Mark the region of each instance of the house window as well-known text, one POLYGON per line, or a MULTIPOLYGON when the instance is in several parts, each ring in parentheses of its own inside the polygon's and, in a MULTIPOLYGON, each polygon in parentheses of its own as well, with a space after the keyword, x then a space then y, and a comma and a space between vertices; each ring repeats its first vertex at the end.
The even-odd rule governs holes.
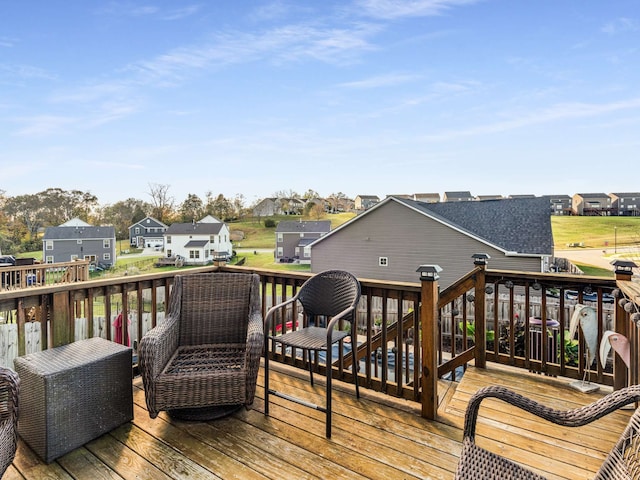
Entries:
POLYGON ((171 236, 167 236, 166 238, 166 242, 167 244, 171 244, 171 236))
POLYGON ((104 253, 103 256, 103 260, 110 260, 111 258, 110 253, 104 253))
POLYGON ((303 250, 304 258, 310 258, 311 254, 311 252, 310 248, 306 247, 303 250))
POLYGON ((136 227, 135 229, 135 233, 137 236, 140 232, 140 227, 136 227))
POLYGON ((108 239, 104 239, 103 242, 103 248, 110 248, 110 240, 108 239))
POLYGON ((389 262, 388 261, 388 257, 379 257, 379 266, 386 267, 387 267, 389 262))
POLYGON ((209 241, 211 243, 215 243, 216 239, 215 241, 215 235, 211 235, 209 241))
POLYGON ((283 249, 282 247, 278 247, 277 250, 277 257, 282 257, 283 255, 283 249))
POLYGON ((200 251, 198 250, 190 250, 189 253, 189 258, 192 259, 199 259, 200 257, 200 251))
POLYGON ((45 246, 46 250, 52 250, 54 249, 54 245, 53 241, 49 240, 48 239, 45 243, 46 247, 45 246))
POLYGON ((78 259, 78 255, 71 255, 70 257, 70 261, 77 261, 78 259))
POLYGON ((277 236, 277 242, 282 242, 283 240, 283 235, 282 233, 278 233, 277 236))
POLYGON ((167 251, 167 257, 171 257, 172 256, 172 252, 169 248, 167 251))
POLYGON ((80 245, 83 243, 82 240, 83 239, 77 239, 77 244, 80 245))
POLYGON ((304 238, 304 233, 300 233, 300 238, 304 238))
POLYGON ((45 262, 49 264, 52 263, 54 263, 54 257, 52 256, 46 256, 45 262))

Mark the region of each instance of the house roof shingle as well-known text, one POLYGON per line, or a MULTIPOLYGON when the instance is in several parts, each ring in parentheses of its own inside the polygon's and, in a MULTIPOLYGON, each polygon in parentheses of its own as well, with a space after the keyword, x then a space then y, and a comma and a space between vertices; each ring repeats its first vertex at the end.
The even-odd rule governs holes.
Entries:
POLYGON ((331 229, 331 221, 280 221, 276 228, 276 232, 281 233, 294 233, 292 232, 301 233, 328 233, 331 229))
POLYGON ((115 228, 112 226, 56 226, 52 227, 47 227, 43 239, 48 240, 58 240, 71 239, 75 240, 86 239, 111 239, 115 238, 115 228))
POLYGON ((188 234, 203 235, 207 235, 218 234, 224 225, 224 223, 175 223, 168 227, 168 228, 164 233, 167 235, 184 235, 188 234))

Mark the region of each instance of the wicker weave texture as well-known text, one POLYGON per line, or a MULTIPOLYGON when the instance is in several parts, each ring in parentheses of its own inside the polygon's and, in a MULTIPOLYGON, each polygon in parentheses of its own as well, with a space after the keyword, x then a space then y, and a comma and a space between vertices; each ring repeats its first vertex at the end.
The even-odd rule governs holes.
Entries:
POLYGON ((139 365, 145 389, 145 396, 150 416, 154 419, 160 411, 231 405, 245 405, 248 409, 253 403, 263 345, 263 325, 259 292, 260 284, 258 275, 252 274, 215 272, 211 273, 176 276, 167 317, 164 322, 147 333, 140 342, 139 355, 139 365))
MULTIPOLYGON (((475 444, 475 430, 480 404, 484 398, 496 398, 518 407, 546 420, 563 426, 574 427, 588 424, 628 404, 640 401, 640 386, 632 386, 612 393, 591 404, 579 408, 563 411, 550 408, 501 386, 493 386, 480 389, 471 399, 468 405, 465 420, 463 447, 455 479, 462 480, 500 480, 504 479, 523 480, 539 480, 544 478, 503 457, 485 450, 475 444)), ((640 408, 632 416, 627 427, 614 447, 608 455, 595 478, 599 480, 640 480, 640 408)))
POLYGON ((48 463, 128 421, 133 420, 132 353, 129 348, 100 338, 91 338, 66 345, 16 358, 14 363, 21 380, 19 434, 44 461, 48 463))
POLYGON ((15 456, 17 446, 18 428, 18 413, 20 380, 16 372, 7 368, 0 367, 0 477, 4 473, 13 460, 15 456))

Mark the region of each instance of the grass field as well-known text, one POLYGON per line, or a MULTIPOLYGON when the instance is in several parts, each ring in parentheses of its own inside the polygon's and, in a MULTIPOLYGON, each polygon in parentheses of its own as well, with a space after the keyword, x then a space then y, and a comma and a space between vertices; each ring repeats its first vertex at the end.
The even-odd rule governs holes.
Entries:
POLYGON ((569 243, 582 243, 585 248, 601 248, 607 246, 623 246, 640 245, 640 217, 595 217, 567 216, 552 216, 551 220, 555 247, 559 249, 565 249, 569 243))

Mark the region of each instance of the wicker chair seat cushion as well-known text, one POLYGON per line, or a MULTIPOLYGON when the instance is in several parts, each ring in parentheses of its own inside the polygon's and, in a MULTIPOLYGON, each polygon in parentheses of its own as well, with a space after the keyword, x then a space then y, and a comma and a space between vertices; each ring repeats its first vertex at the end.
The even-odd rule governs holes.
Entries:
POLYGON ((479 447, 467 439, 465 439, 456 476, 457 479, 492 480, 498 479, 509 480, 546 480, 546 478, 534 473, 511 461, 505 458, 490 452, 479 447))
POLYGON ((196 346, 182 346, 178 348, 156 381, 156 392, 163 400, 164 407, 168 409, 175 408, 195 407, 213 405, 236 405, 245 403, 246 395, 246 344, 208 344, 196 346))

